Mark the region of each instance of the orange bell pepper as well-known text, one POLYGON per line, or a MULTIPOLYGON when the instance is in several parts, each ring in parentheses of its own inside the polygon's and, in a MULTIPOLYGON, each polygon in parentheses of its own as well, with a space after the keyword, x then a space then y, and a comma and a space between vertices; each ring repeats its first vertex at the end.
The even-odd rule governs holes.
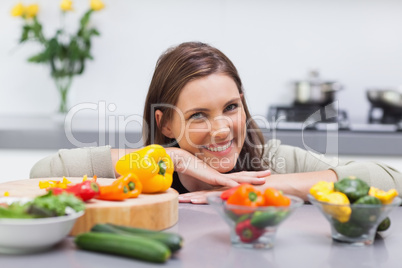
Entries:
POLYGON ((115 201, 121 201, 128 198, 133 198, 138 197, 142 190, 142 184, 138 178, 135 174, 129 173, 128 175, 122 176, 117 179, 110 185, 100 187, 100 194, 96 199, 115 201))
POLYGON ((283 195, 280 191, 274 188, 267 188, 264 192, 263 197, 264 195, 265 202, 265 206, 289 206, 291 202, 290 198, 287 198, 289 197, 283 195))
MULTIPOLYGON (((251 207, 253 208, 264 205, 264 199, 260 191, 250 184, 245 184, 240 185, 233 194, 229 196, 227 200, 227 204, 230 205, 235 205, 251 207)), ((237 214, 241 214, 250 213, 250 211, 246 209, 242 210, 240 209, 232 210, 232 211, 237 214)))

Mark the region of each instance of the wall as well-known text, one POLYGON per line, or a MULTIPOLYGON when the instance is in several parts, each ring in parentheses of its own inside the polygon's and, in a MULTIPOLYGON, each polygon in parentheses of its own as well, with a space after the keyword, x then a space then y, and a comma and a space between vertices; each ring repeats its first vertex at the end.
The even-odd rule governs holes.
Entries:
MULTIPOLYGON (((115 104, 117 108, 114 113, 142 115, 143 104, 156 60, 163 51, 170 46, 185 41, 200 40, 218 47, 230 57, 238 68, 241 75, 253 115, 266 115, 268 105, 280 103, 290 103, 294 97, 288 83, 292 80, 304 78, 308 69, 319 68, 324 78, 337 80, 345 85, 345 90, 339 93, 340 106, 348 110, 352 118, 365 118, 369 107, 364 91, 369 87, 397 86, 402 84, 402 1, 390 0, 331 0, 292 0, 284 1, 262 0, 168 0, 152 0, 148 1, 130 0, 105 0, 106 8, 93 16, 92 23, 101 31, 101 37, 94 39, 92 53, 95 60, 88 63, 85 73, 74 80, 70 100, 72 105, 84 102, 104 101, 115 104)), ((26 59, 38 51, 40 47, 33 43, 17 46, 22 24, 20 20, 9 15, 12 6, 19 1, 0 1, 0 114, 50 114, 57 109, 57 94, 47 67, 27 63, 26 59)), ((44 24, 45 32, 49 36, 59 24, 58 1, 50 0, 23 1, 23 3, 39 3, 41 7, 39 18, 44 24)), ((79 16, 86 10, 87 1, 76 1, 76 11, 67 23, 69 29, 74 30, 79 16)))

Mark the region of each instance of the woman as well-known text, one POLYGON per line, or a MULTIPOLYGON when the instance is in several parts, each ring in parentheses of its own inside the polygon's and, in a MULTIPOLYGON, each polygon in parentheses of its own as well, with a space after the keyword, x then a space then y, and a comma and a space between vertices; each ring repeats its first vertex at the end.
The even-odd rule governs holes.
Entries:
MULTIPOLYGON (((155 143, 165 146, 174 163, 175 171, 173 187, 181 193, 191 192, 180 196, 180 202, 205 203, 205 193, 211 190, 216 190, 218 186, 234 186, 241 182, 261 184, 261 188, 274 187, 286 193, 298 196, 306 200, 309 188, 318 181, 336 181, 341 178, 353 175, 363 179, 371 185, 382 189, 395 188, 402 194, 402 174, 387 166, 374 163, 340 162, 336 159, 328 159, 296 147, 281 145, 279 141, 272 140, 265 144, 262 134, 250 115, 245 100, 241 80, 234 65, 221 51, 206 44, 195 42, 189 42, 169 49, 158 60, 145 103, 143 133, 146 145, 155 143)), ((99 177, 113 177, 119 175, 114 172, 114 165, 119 158, 134 150, 112 149, 106 147, 60 150, 58 155, 43 159, 34 166, 31 172, 31 177, 66 176, 78 176, 95 174, 99 177)))

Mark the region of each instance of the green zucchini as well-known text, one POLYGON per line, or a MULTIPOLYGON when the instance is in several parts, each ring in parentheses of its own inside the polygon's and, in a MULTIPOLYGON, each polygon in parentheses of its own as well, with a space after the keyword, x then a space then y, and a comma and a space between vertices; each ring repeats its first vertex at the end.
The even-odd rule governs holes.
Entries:
POLYGON ((173 233, 156 231, 149 230, 141 228, 137 228, 119 225, 111 224, 97 224, 92 227, 91 231, 96 232, 115 233, 115 234, 136 236, 140 236, 155 240, 164 243, 171 251, 173 253, 182 248, 183 240, 181 236, 177 234, 173 233))
POLYGON ((139 236, 128 236, 111 233, 104 233, 88 232, 76 236, 74 242, 79 248, 90 251, 102 252, 117 255, 138 259, 150 262, 161 263, 166 262, 166 260, 170 258, 171 252, 166 245, 158 241, 139 236))

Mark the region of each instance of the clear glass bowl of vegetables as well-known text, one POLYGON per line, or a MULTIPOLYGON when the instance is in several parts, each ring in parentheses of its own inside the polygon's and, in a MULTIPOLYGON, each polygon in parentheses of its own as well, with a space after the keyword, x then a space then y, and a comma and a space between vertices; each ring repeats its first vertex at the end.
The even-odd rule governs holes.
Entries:
POLYGON ((250 184, 242 184, 237 187, 232 188, 220 194, 213 194, 207 197, 208 203, 214 207, 230 227, 230 237, 232 245, 236 247, 246 248, 267 249, 274 247, 276 234, 278 226, 297 208, 303 204, 303 200, 297 197, 288 195, 284 195, 279 191, 273 188, 268 188, 262 192, 250 184))
POLYGON ((355 177, 349 177, 340 180, 334 183, 322 181, 316 184, 310 189, 309 200, 313 205, 317 207, 329 222, 331 227, 331 235, 333 240, 351 245, 369 245, 373 244, 377 232, 384 231, 389 228, 391 221, 388 215, 394 208, 400 205, 402 201, 395 189, 391 189, 386 191, 370 186, 365 182, 355 177))

